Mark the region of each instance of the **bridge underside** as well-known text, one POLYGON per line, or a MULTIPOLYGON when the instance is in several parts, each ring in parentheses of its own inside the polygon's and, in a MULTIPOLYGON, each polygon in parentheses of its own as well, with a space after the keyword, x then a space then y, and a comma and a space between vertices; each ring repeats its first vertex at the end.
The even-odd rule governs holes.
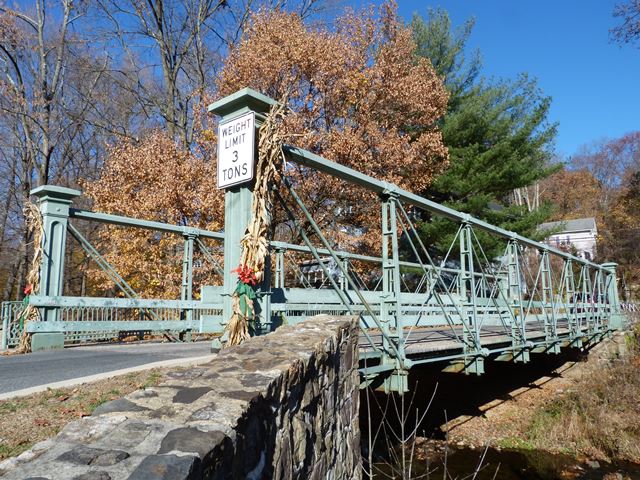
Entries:
MULTIPOLYGON (((443 371, 479 374, 484 373, 484 360, 524 362, 530 361, 530 353, 560 354, 562 348, 587 348, 601 341, 612 334, 612 330, 588 333, 589 332, 573 333, 569 327, 569 322, 559 322, 556 339, 549 340, 542 323, 528 326, 526 333, 528 341, 525 347, 514 347, 512 337, 504 332, 502 328, 497 326, 484 328, 480 336, 481 349, 479 354, 471 354, 459 340, 464 334, 463 327, 451 328, 447 326, 418 327, 412 330, 408 339, 404 343, 404 353, 409 365, 414 366, 427 363, 443 362, 443 371)), ((365 384, 380 384, 386 375, 394 374, 394 363, 385 364, 377 350, 371 346, 369 339, 373 339, 376 346, 382 350, 384 343, 381 332, 369 331, 369 338, 361 334, 360 345, 361 373, 365 384)))

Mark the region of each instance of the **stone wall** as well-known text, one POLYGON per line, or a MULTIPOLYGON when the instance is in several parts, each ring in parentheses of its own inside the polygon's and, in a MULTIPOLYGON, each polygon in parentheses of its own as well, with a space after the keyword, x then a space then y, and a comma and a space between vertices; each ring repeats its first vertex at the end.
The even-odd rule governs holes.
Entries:
POLYGON ((92 416, 70 423, 54 438, 40 443, 21 455, 0 464, 0 475, 7 479, 73 479, 77 480, 210 479, 359 479, 361 475, 358 414, 359 392, 357 343, 358 335, 356 320, 348 317, 318 316, 295 326, 285 326, 266 336, 253 338, 242 345, 224 350, 210 363, 170 374, 169 379, 159 386, 137 391, 123 398, 100 405, 92 416))

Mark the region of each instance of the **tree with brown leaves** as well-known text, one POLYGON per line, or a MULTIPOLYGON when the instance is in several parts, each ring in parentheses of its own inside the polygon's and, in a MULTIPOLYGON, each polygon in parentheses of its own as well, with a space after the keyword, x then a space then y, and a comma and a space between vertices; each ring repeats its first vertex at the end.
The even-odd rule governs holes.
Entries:
MULTIPOLYGON (((412 33, 402 25, 391 7, 385 5, 380 16, 349 14, 338 20, 335 30, 308 27, 297 14, 274 11, 258 13, 243 39, 231 52, 218 81, 218 98, 249 86, 277 99, 289 92, 289 112, 284 122, 291 143, 323 155, 330 159, 412 190, 423 190, 447 164, 447 152, 435 123, 446 108, 447 93, 427 59, 415 60, 412 33)), ((222 192, 216 192, 213 154, 187 153, 165 134, 156 133, 138 144, 124 143, 112 148, 100 180, 86 186, 98 209, 128 215, 219 230, 222 226, 223 212, 222 192)), ((333 238, 342 245, 356 244, 364 248, 379 240, 379 205, 366 194, 337 181, 299 167, 291 172, 299 192, 320 224, 330 228, 333 238)), ((142 231, 135 232, 110 229, 101 246, 109 251, 107 257, 124 277, 132 280, 134 287, 145 294, 176 296, 179 283, 179 239, 165 240, 142 231)), ((215 150, 215 135, 206 129, 200 136, 199 145, 215 150)))
POLYGON ((541 201, 553 204, 554 210, 551 220, 567 220, 592 216, 597 218, 598 223, 602 223, 602 211, 600 203, 602 195, 602 189, 596 178, 586 169, 573 170, 564 168, 540 182, 541 201))
MULTIPOLYGON (((224 220, 224 203, 222 194, 215 187, 215 164, 212 159, 205 160, 184 149, 164 132, 154 132, 138 143, 125 142, 112 147, 105 162, 100 179, 85 185, 85 191, 94 201, 96 210, 145 219, 218 231, 222 228, 224 220)), ((144 296, 174 298, 179 297, 181 278, 182 239, 173 235, 121 227, 109 227, 100 232, 99 250, 136 291, 144 296)), ((203 280, 211 281, 212 269, 203 264, 194 273, 203 280)), ((98 287, 111 288, 105 277, 100 277, 103 281, 98 287)), ((95 269, 94 273, 100 275, 99 269, 95 269)))
MULTIPOLYGON (((411 31, 397 18, 394 5, 384 4, 377 16, 371 10, 363 14, 349 13, 337 20, 334 29, 306 26, 298 15, 277 11, 259 13, 237 47, 232 50, 218 81, 218 98, 248 86, 278 100, 288 93, 290 112, 285 122, 293 144, 320 154, 329 159, 413 191, 423 191, 447 165, 448 153, 436 122, 446 110, 448 95, 442 82, 427 59, 417 57, 411 31)), ((342 246, 355 243, 369 249, 379 239, 378 205, 367 194, 313 172, 299 168, 291 175, 316 220, 325 225, 332 224, 332 236, 342 246), (364 232, 373 229, 373 235, 353 235, 353 231, 364 232)))

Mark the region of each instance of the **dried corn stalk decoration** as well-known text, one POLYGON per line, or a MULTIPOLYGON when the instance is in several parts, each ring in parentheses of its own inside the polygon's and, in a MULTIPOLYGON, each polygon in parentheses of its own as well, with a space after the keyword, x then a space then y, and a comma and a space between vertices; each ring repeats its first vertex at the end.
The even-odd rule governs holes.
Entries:
POLYGON ((42 257, 42 240, 44 233, 42 217, 38 206, 28 201, 24 208, 24 213, 27 227, 30 233, 33 233, 33 237, 34 253, 31 261, 31 265, 26 278, 26 285, 24 289, 25 296, 22 308, 18 315, 18 320, 20 325, 21 335, 19 343, 17 348, 11 352, 16 354, 27 353, 31 352, 31 334, 27 332, 26 326, 28 322, 39 320, 39 310, 28 302, 32 293, 37 292, 39 287, 39 281, 40 265, 42 257))
POLYGON ((268 234, 271 223, 272 202, 271 190, 280 177, 280 172, 284 163, 284 154, 282 148, 285 139, 281 121, 286 111, 287 95, 273 107, 259 130, 258 157, 252 203, 252 217, 241 243, 242 251, 240 265, 235 271, 238 275, 238 282, 232 297, 233 314, 226 328, 229 334, 227 346, 238 345, 251 336, 255 327, 255 313, 254 302, 256 298, 255 288, 264 278, 265 263, 269 245, 268 234))

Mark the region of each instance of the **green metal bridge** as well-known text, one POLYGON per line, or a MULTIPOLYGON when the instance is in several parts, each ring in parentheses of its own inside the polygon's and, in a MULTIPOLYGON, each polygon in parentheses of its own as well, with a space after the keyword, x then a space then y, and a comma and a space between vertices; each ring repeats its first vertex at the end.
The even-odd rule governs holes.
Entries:
MULTIPOLYGON (((497 227, 291 145, 284 149, 287 161, 309 171, 314 170, 376 194, 380 205, 381 252, 373 256, 339 250, 316 222, 296 190, 295 182, 286 180, 275 200, 300 242, 271 241, 268 268, 256 301, 260 332, 269 332, 284 322, 292 324, 316 314, 358 315, 361 328, 361 385, 383 388, 387 391, 407 391, 410 368, 424 363, 441 362, 446 370, 482 374, 486 360, 529 362, 533 353, 558 354, 562 348, 583 348, 598 342, 626 324, 619 302, 615 263, 597 264, 497 227), (419 237, 414 220, 420 213, 455 223, 457 232, 447 253, 435 257, 419 237), (500 257, 488 258, 482 240, 488 235, 503 249, 500 257)), ((66 188, 44 185, 31 191, 39 199, 44 225, 43 254, 40 291, 28 301, 39 309, 40 319, 27 324, 34 349, 64 346, 64 342, 109 339, 125 332, 172 332, 187 340, 192 333, 220 333, 231 314, 231 295, 238 280, 233 271, 240 263, 240 243, 251 215, 252 183, 244 183, 225 190, 225 225, 223 233, 72 208, 71 204, 82 192, 66 188), (182 237, 183 249, 181 299, 171 300, 141 298, 76 227, 82 221, 153 231, 182 237), (118 298, 64 296, 65 253, 69 237, 75 239, 122 293, 118 298), (194 299, 194 254, 197 250, 217 275, 218 284, 201 286, 199 299, 194 299)), ((210 111, 221 116, 221 123, 253 112, 257 128, 275 101, 247 88, 210 105, 210 111)), ((2 303, 2 349, 16 346, 23 327, 20 321, 21 302, 2 303)))

